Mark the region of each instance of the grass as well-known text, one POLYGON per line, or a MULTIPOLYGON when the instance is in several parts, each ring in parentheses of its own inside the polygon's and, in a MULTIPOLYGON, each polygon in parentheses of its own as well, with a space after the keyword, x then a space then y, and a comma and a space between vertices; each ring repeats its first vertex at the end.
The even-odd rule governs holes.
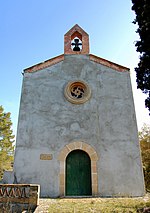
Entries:
MULTIPOLYGON (((49 213, 132 213, 136 213, 138 209, 141 209, 145 207, 150 207, 150 198, 102 198, 94 198, 74 199, 68 199, 64 198, 66 199, 48 199, 50 200, 49 207, 49 213)), ((140 211, 138 212, 142 212, 144 211, 140 211)))

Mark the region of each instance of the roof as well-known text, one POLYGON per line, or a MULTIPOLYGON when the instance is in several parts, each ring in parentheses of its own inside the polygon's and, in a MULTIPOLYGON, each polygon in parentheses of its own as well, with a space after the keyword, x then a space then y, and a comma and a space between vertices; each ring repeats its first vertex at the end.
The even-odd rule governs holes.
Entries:
MULTIPOLYGON (((24 73, 30 73, 38 71, 51 66, 58 63, 62 61, 64 61, 65 57, 65 55, 63 54, 61 55, 60 55, 45 61, 38 64, 32 66, 28 68, 24 69, 24 73)), ((113 69, 119 72, 124 72, 129 71, 129 68, 123 66, 110 61, 103 58, 101 58, 92 54, 89 54, 89 59, 94 62, 105 66, 113 69)))
POLYGON ((89 35, 77 24, 76 24, 64 35, 67 36, 65 35, 70 35, 74 33, 76 31, 77 31, 82 34, 89 35))

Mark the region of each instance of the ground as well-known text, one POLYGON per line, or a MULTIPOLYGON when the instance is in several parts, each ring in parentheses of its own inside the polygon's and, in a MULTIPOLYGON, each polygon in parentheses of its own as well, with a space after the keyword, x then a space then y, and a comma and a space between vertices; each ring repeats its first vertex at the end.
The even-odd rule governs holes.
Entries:
POLYGON ((141 198, 77 198, 79 199, 75 198, 74 199, 70 198, 48 199, 40 199, 40 203, 39 207, 35 210, 35 213, 128 213, 145 212, 150 213, 150 196, 148 193, 145 197, 141 198))

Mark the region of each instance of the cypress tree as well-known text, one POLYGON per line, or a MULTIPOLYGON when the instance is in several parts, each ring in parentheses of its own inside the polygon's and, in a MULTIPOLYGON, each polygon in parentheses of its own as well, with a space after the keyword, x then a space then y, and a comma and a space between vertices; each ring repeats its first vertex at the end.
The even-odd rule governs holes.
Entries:
POLYGON ((134 24, 138 24, 138 28, 136 32, 138 33, 140 38, 139 41, 136 41, 135 45, 137 49, 136 49, 140 54, 140 59, 137 67, 135 68, 136 74, 137 88, 140 88, 143 92, 143 93, 147 94, 147 98, 145 100, 145 104, 146 108, 148 108, 150 113, 150 1, 148 0, 132 0, 133 5, 131 9, 135 11, 136 16, 135 20, 133 22, 134 24))

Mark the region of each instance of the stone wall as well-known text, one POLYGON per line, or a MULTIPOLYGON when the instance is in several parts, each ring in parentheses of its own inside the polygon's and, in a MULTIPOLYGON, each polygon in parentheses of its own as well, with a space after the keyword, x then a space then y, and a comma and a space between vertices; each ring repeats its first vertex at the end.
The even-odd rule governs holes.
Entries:
MULTIPOLYGON (((98 185, 97 196, 142 196, 144 193, 144 184, 140 154, 135 113, 130 78, 130 74, 128 70, 116 70, 115 65, 114 68, 103 65, 91 60, 89 55, 65 55, 63 61, 32 73, 24 72, 18 127, 14 167, 14 173, 17 183, 36 183, 41 185, 41 196, 48 197, 56 197, 61 195, 60 190, 60 183, 61 167, 59 159, 60 154, 66 145, 76 142, 83 142, 86 146, 90 145, 95 151, 98 158, 97 163, 97 178, 98 185), (87 83, 91 90, 91 95, 88 101, 82 104, 74 104, 68 101, 64 95, 64 90, 69 81, 83 81, 87 83)), ((63 180, 65 183, 65 174, 63 180)))
POLYGON ((1 212, 22 212, 23 210, 27 210, 34 211, 37 206, 39 205, 39 201, 40 187, 39 185, 23 184, 0 184, 0 208, 1 212))

